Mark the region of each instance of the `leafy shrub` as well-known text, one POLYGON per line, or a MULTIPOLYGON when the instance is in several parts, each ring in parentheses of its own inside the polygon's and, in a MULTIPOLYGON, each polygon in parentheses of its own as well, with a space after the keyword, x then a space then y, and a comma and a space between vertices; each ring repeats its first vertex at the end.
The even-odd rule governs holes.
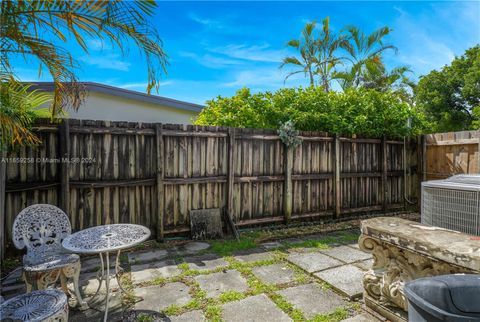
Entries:
POLYGON ((279 125, 291 121, 295 124, 295 129, 307 131, 321 131, 348 135, 355 134, 372 137, 378 137, 384 134, 395 137, 419 134, 425 128, 427 124, 422 115, 416 108, 401 100, 399 96, 392 92, 381 92, 371 89, 349 89, 344 92, 325 92, 319 87, 300 88, 286 88, 273 92, 265 92, 253 94, 246 88, 241 89, 232 97, 218 97, 209 101, 194 123, 198 125, 206 125, 227 126, 245 128, 262 128, 277 129, 279 125), (412 118, 412 129, 407 128, 407 118, 412 118))

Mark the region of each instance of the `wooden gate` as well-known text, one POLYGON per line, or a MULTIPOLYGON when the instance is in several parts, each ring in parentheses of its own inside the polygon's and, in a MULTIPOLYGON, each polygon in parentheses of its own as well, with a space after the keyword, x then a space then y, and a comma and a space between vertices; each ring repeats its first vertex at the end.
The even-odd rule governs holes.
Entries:
POLYGON ((430 134, 424 136, 423 145, 424 155, 425 155, 423 167, 423 180, 436 180, 446 178, 456 174, 476 174, 480 173, 480 161, 479 157, 480 135, 480 131, 464 131, 460 132, 454 132, 430 134))

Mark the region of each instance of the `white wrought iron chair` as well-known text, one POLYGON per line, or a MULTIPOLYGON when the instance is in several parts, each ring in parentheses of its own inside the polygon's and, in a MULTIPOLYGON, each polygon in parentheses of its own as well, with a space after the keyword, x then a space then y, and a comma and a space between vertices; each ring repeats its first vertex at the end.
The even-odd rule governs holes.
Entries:
POLYGON ((81 265, 79 255, 65 252, 61 244, 64 238, 71 234, 71 226, 68 217, 62 210, 55 206, 47 204, 36 204, 23 209, 16 217, 13 226, 13 244, 19 249, 26 248, 27 252, 23 258, 23 278, 26 284, 27 292, 46 289, 50 285, 55 284, 60 279, 62 288, 66 294, 68 294, 67 279, 71 278, 73 280, 74 290, 78 303, 82 308, 86 308, 86 302, 83 301, 79 289, 79 278, 81 265))

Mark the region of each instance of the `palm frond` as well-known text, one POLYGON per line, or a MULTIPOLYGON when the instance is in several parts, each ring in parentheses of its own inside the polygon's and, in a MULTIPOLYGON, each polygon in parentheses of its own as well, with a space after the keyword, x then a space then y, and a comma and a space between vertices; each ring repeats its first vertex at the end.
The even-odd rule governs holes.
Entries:
POLYGON ((20 145, 33 145, 41 142, 35 134, 28 129, 33 121, 36 115, 35 110, 51 100, 51 94, 47 93, 29 90, 30 85, 20 83, 7 73, 1 72, 0 75, 0 142, 1 148, 9 148, 20 145))
POLYGON ((285 57, 283 60, 281 66, 280 64, 280 68, 284 67, 285 65, 290 64, 298 66, 302 66, 303 68, 303 64, 295 57, 285 57))
POLYGON ((74 74, 77 64, 67 51, 62 49, 56 42, 65 42, 69 39, 73 39, 81 49, 88 53, 87 38, 94 38, 108 41, 125 56, 129 43, 135 44, 146 58, 148 83, 147 90, 149 94, 153 88, 158 90, 161 75, 166 73, 168 55, 163 51, 161 37, 148 21, 158 4, 152 0, 120 1, 121 0, 100 1, 27 0, 29 1, 2 1, 0 16, 2 47, 2 66, 10 68, 9 56, 13 54, 30 55, 38 56, 42 64, 46 66, 55 83, 55 92, 52 110, 54 114, 60 113, 62 109, 70 107, 77 108, 81 103, 81 86, 75 85, 78 81, 74 74), (67 95, 67 99, 59 97, 67 95), (44 39, 52 39, 50 42, 44 39))

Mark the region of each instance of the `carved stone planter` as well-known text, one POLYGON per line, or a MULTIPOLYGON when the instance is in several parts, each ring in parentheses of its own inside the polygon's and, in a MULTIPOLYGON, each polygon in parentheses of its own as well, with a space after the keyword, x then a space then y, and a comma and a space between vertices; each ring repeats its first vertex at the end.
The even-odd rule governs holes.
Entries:
POLYGON ((422 277, 458 273, 480 273, 480 238, 453 231, 392 217, 383 217, 363 221, 361 227, 362 234, 359 240, 359 245, 362 250, 372 253, 374 260, 373 266, 365 275, 363 281, 365 302, 367 306, 393 321, 407 321, 407 301, 404 291, 404 283, 422 277))

